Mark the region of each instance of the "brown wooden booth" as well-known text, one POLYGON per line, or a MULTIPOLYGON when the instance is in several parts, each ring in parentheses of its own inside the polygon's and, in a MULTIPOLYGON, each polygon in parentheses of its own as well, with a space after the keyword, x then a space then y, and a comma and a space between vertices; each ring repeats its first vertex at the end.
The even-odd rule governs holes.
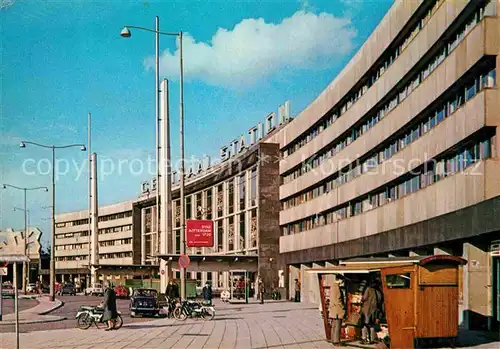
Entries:
POLYGON ((386 321, 381 321, 388 325, 391 348, 415 348, 415 339, 436 338, 447 338, 454 339, 458 334, 458 320, 459 266, 467 264, 463 258, 445 255, 436 255, 427 257, 385 258, 375 258, 355 259, 343 261, 341 265, 327 268, 310 269, 307 273, 313 273, 318 275, 325 333, 327 340, 331 340, 331 326, 328 313, 331 282, 327 283, 333 274, 345 280, 346 294, 345 300, 347 313, 346 326, 341 338, 349 340, 359 338, 359 329, 354 322, 361 305, 360 298, 365 287, 369 280, 375 277, 380 277, 383 287, 385 314, 386 321))

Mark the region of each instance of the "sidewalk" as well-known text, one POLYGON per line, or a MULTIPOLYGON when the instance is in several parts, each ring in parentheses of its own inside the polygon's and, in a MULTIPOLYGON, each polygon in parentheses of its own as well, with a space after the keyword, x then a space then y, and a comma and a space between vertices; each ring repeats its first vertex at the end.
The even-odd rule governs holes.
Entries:
MULTIPOLYGON (((27 324, 49 322, 60 321, 65 319, 64 317, 48 315, 45 315, 62 306, 63 304, 60 300, 56 299, 55 302, 50 301, 50 298, 46 296, 36 298, 38 305, 32 308, 19 312, 19 324, 27 324)), ((11 325, 15 323, 15 314, 11 313, 4 316, 2 321, 0 322, 0 326, 5 325, 11 325)))
MULTIPOLYGON (((183 322, 170 319, 160 319, 147 322, 126 324, 118 331, 106 331, 92 327, 87 330, 81 330, 76 328, 33 332, 20 335, 20 348, 27 349, 63 348, 68 349, 130 349, 134 348, 149 349, 262 349, 266 348, 293 349, 331 349, 335 347, 325 340, 323 324, 317 306, 303 303, 277 302, 270 302, 263 304, 223 304, 216 301, 216 315, 213 321, 190 319, 183 322)), ((468 341, 464 343, 458 343, 462 348, 471 347, 476 349, 499 348, 500 342, 481 338, 485 334, 468 332, 460 335, 468 341)), ((0 346, 3 349, 15 348, 15 333, 6 333, 1 335, 0 346)), ((357 342, 342 349, 360 348, 357 342)))

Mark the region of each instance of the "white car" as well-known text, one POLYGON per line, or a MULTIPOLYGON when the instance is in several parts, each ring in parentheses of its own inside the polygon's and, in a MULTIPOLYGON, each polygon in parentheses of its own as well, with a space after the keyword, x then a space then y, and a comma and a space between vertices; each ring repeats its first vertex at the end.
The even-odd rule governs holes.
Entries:
POLYGON ((97 296, 102 295, 104 294, 104 290, 102 285, 100 284, 94 284, 90 287, 86 288, 84 293, 87 295, 97 296))
POLYGON ((29 283, 26 288, 26 292, 28 293, 32 293, 36 292, 36 284, 34 283, 29 283))

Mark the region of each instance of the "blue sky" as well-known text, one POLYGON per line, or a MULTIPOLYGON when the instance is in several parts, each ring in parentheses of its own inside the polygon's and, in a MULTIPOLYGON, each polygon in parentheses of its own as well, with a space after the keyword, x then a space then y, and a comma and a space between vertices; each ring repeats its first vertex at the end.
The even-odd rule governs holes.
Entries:
MULTIPOLYGON (((140 170, 139 161, 146 163, 148 156, 154 159, 154 72, 150 67, 154 53, 154 34, 135 30, 129 40, 118 36, 124 24, 154 28, 154 17, 160 15, 160 30, 185 32, 185 135, 187 156, 218 155, 219 149, 260 121, 286 100, 290 100, 292 117, 296 115, 316 97, 338 73, 367 38, 392 4, 392 0, 354 1, 343 0, 269 1, 192 0, 178 1, 99 1, 77 0, 67 1, 1 0, 1 61, 0 182, 21 186, 50 186, 49 163, 50 151, 31 147, 19 149, 20 140, 59 145, 87 142, 87 112, 93 115, 93 149, 101 159, 108 159, 106 172, 114 172, 100 178, 99 197, 101 205, 137 197, 141 181, 154 175, 140 170), (119 160, 124 165, 118 172, 119 160)), ((57 157, 61 162, 56 194, 56 212, 87 209, 86 154, 74 148, 58 151, 57 157)), ((178 157, 178 55, 176 39, 162 35, 160 44, 162 76, 171 80, 172 156, 178 157)), ((14 206, 23 206, 22 191, 0 190, 0 228, 23 227, 23 214, 12 210, 14 206)), ((50 193, 36 192, 28 196, 31 224, 41 227, 46 241, 50 230, 50 211, 41 207, 50 205, 50 193)))

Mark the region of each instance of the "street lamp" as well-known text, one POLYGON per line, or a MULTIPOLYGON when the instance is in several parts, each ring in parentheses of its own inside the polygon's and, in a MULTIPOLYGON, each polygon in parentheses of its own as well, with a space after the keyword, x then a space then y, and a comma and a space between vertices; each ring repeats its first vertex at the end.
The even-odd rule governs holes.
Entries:
MULTIPOLYGON (((3 189, 11 188, 24 191, 24 209, 18 208, 13 208, 19 210, 24 211, 24 223, 23 246, 23 252, 26 257, 27 255, 27 234, 28 234, 27 230, 28 228, 27 215, 29 211, 27 208, 27 191, 43 190, 48 193, 48 187, 20 187, 13 185, 7 184, 3 184, 3 189)), ((23 269, 22 292, 26 293, 27 266, 27 263, 23 263, 23 269)))
MULTIPOLYGON (((183 32, 159 32, 159 17, 156 15, 156 25, 154 30, 147 28, 135 26, 124 26, 120 33, 123 38, 129 38, 132 36, 130 29, 137 29, 155 33, 155 94, 156 108, 155 112, 156 116, 156 181, 156 203, 157 205, 156 218, 158 237, 160 236, 159 221, 160 206, 159 197, 159 173, 158 169, 159 157, 159 116, 160 112, 159 99, 159 35, 175 36, 179 38, 180 74, 180 80, 179 84, 180 90, 180 168, 180 193, 181 237, 181 254, 185 254, 185 228, 184 205, 184 175, 185 171, 184 166, 184 114, 183 91, 183 32)), ((185 299, 185 270, 181 267, 181 298, 185 299)), ((167 152, 167 163, 170 167, 170 152, 167 152)))
POLYGON ((55 150, 75 147, 79 147, 81 151, 86 151, 85 145, 81 144, 73 144, 60 146, 50 145, 45 145, 33 142, 27 141, 22 141, 20 144, 20 148, 25 148, 27 143, 36 146, 52 150, 52 208, 51 240, 50 270, 50 297, 51 301, 55 301, 55 235, 55 150))

